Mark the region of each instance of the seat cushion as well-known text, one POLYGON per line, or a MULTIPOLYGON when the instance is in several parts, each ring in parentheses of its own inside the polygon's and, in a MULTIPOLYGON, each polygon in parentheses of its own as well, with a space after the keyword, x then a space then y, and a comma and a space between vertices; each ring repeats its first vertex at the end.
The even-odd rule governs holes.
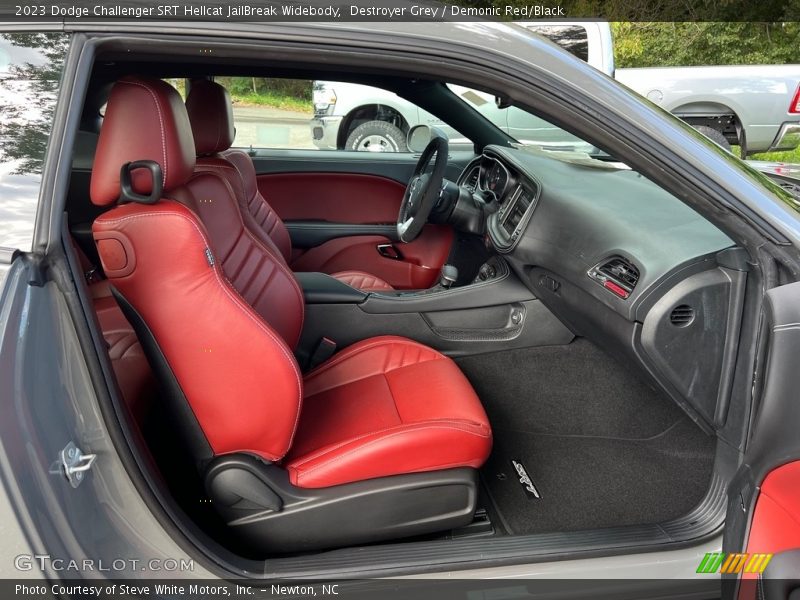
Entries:
POLYGON ((352 287, 366 292, 375 291, 390 291, 394 289, 389 283, 375 276, 365 272, 351 270, 334 273, 330 276, 352 287))
POLYGON ((401 337, 381 336, 360 342, 345 349, 305 376, 303 410, 292 447, 284 462, 293 484, 300 487, 319 488, 379 477, 468 466, 476 468, 482 465, 490 452, 492 439, 489 422, 481 403, 467 379, 451 359, 428 347, 401 337))

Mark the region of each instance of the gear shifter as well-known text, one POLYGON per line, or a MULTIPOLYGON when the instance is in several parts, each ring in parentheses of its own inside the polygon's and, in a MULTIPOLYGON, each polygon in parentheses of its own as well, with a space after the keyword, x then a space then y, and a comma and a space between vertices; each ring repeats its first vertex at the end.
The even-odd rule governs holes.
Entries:
POLYGON ((454 285, 458 278, 458 268, 452 265, 446 264, 442 268, 439 280, 439 286, 444 289, 448 289, 454 285))

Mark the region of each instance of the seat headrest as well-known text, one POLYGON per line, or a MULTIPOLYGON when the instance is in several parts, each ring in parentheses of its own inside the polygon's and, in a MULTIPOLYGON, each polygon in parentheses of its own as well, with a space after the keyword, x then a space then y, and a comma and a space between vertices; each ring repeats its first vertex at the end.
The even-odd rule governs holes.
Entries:
MULTIPOLYGON (((113 87, 109 97, 96 151, 91 180, 90 194, 93 204, 101 206, 112 204, 120 198, 120 169, 127 162, 149 160, 157 163, 161 166, 163 191, 167 192, 187 182, 195 166, 194 144, 185 107, 178 92, 170 85, 160 80, 135 77, 126 77, 119 80, 113 87)), ((135 192, 146 195, 151 193, 152 181, 145 168, 132 172, 132 187, 135 192)))
POLYGON ((192 82, 190 91, 186 101, 186 108, 188 113, 194 139, 196 155, 201 156, 215 154, 227 150, 232 145, 235 133, 232 110, 232 105, 228 91, 222 86, 210 80, 199 80, 192 82))

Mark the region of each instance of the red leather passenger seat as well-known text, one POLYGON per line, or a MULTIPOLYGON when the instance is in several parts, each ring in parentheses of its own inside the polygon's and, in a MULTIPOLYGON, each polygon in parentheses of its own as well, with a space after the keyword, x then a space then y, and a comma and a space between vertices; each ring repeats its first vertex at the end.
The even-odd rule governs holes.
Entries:
MULTIPOLYGON (((155 389, 155 380, 144 353, 132 326, 126 319, 112 295, 108 279, 88 280, 88 286, 93 306, 117 381, 123 399, 129 407, 136 421, 141 424, 148 409, 152 394, 155 389)), ((70 240, 85 274, 93 268, 87 256, 74 241, 70 240)))
POLYGON ((462 466, 481 467, 491 444, 491 431, 480 400, 454 362, 433 349, 401 337, 383 336, 362 341, 347 348, 305 376, 302 415, 292 447, 284 460, 293 484, 303 487, 322 487, 395 474, 429 471, 462 466))
MULTIPOLYGON (((224 87, 208 79, 193 82, 185 104, 191 125, 197 159, 197 168, 216 170, 226 178, 234 191, 246 226, 270 245, 280 259, 287 265, 291 259, 292 246, 288 230, 280 218, 260 192, 258 188, 255 168, 249 155, 240 150, 231 149, 235 133, 230 96, 224 87)), ((388 291, 394 289, 391 285, 377 276, 358 270, 331 272, 331 276, 355 288, 367 291, 388 291)))
MULTIPOLYGON (((175 398, 187 408, 183 413, 186 428, 199 430, 199 464, 230 454, 258 457, 282 468, 296 488, 327 488, 355 482, 481 466, 489 454, 492 438, 487 416, 470 384, 452 360, 433 349, 404 338, 389 336, 369 339, 345 349, 303 377, 293 353, 303 324, 303 297, 283 262, 245 227, 228 179, 210 170, 196 172, 194 144, 185 108, 174 88, 161 81, 126 77, 113 86, 101 131, 91 181, 91 201, 99 206, 114 206, 93 222, 93 233, 104 270, 127 314, 142 326, 155 345, 144 344, 150 356, 175 382, 175 398), (161 194, 152 200, 119 202, 121 167, 132 161, 152 161, 147 165, 161 168, 161 194)), ((151 194, 154 183, 146 168, 132 171, 132 187, 137 194, 151 194)), ((467 502, 474 503, 475 487, 471 484, 467 502)), ((453 515, 452 508, 442 508, 443 514, 453 515)), ((435 520, 426 527, 436 529, 435 520)))

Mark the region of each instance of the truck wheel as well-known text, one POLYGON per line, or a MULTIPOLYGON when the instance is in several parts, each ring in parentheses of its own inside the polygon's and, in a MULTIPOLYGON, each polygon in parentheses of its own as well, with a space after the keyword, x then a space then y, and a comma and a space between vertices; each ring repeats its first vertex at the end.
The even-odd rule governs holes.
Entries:
POLYGON ((406 136, 399 128, 388 122, 375 120, 361 124, 350 133, 345 144, 345 149, 357 151, 384 152, 408 152, 406 136))
POLYGON ((731 152, 731 145, 721 132, 711 127, 705 126, 696 126, 695 129, 724 149, 731 152))

